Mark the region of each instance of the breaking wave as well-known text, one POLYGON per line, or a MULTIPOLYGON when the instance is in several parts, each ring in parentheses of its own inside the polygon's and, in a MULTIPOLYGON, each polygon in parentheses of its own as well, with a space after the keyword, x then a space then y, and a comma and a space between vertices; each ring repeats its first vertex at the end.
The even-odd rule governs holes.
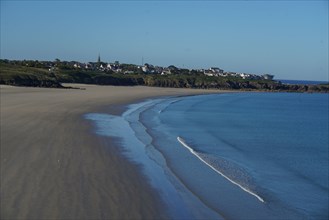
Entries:
POLYGON ((263 198, 241 184, 237 182, 231 178, 226 175, 217 168, 210 162, 205 159, 206 158, 200 155, 203 155, 199 153, 192 149, 181 137, 177 137, 178 142, 183 146, 186 148, 195 156, 201 161, 217 173, 226 179, 233 184, 237 186, 243 190, 244 191, 250 194, 255 197, 260 201, 264 203, 265 202, 263 198))

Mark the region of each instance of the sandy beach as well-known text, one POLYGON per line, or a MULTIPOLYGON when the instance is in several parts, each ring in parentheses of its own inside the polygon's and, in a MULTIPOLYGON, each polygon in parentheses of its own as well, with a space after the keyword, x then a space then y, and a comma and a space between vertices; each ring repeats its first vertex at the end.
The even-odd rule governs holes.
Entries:
POLYGON ((120 153, 120 149, 108 138, 98 136, 94 134, 92 122, 84 119, 83 114, 91 112, 104 113, 108 112, 119 114, 125 109, 121 106, 151 97, 185 95, 212 93, 220 91, 143 87, 123 87, 84 85, 70 85, 81 89, 56 89, 1 86, 1 210, 1 219, 152 219, 167 218, 167 213, 161 208, 161 201, 156 191, 151 188, 147 180, 139 171, 139 167, 127 161, 120 153))

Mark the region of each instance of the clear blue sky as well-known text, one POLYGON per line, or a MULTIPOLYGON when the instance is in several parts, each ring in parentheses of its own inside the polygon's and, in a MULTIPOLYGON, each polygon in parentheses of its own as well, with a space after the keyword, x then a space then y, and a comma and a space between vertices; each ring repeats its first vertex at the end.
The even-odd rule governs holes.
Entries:
POLYGON ((96 61, 99 53, 103 62, 113 62, 117 60, 123 63, 141 64, 143 56, 145 62, 155 65, 166 66, 172 65, 188 68, 205 68, 216 66, 228 71, 244 72, 260 74, 267 73, 274 74, 277 79, 328 80, 328 1, 177 1, 32 1, 1 1, 1 59, 22 59, 53 60, 57 58, 62 60, 91 61, 96 61))

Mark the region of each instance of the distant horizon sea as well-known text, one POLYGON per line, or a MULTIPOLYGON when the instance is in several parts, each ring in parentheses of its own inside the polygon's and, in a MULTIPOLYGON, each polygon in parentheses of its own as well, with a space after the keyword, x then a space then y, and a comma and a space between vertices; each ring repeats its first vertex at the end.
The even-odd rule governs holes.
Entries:
POLYGON ((275 81, 279 81, 285 84, 289 84, 306 85, 311 85, 328 84, 329 82, 327 81, 322 81, 306 80, 291 80, 279 79, 275 79, 275 81))
POLYGON ((243 93, 203 95, 183 97, 172 97, 148 100, 137 104, 132 104, 122 116, 93 113, 87 114, 85 117, 96 122, 96 134, 118 138, 123 154, 130 160, 140 165, 152 187, 158 191, 164 205, 163 209, 174 219, 186 218, 191 219, 328 219, 328 106, 329 94, 285 93, 243 93))

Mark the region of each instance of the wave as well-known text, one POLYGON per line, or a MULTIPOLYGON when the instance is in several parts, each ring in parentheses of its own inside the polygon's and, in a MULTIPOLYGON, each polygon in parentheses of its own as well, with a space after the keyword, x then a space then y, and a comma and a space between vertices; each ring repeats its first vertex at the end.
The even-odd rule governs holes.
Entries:
POLYGON ((176 99, 174 100, 173 100, 165 104, 165 107, 164 107, 158 111, 158 114, 160 114, 165 111, 166 111, 166 110, 170 105, 178 102, 182 100, 180 99, 176 99))
POLYGON ((205 160, 196 152, 189 146, 185 143, 185 142, 181 137, 177 137, 177 139, 180 144, 186 148, 195 156, 205 164, 217 173, 219 174, 233 184, 237 186, 243 190, 244 191, 252 195, 258 199, 260 201, 264 203, 265 202, 264 199, 255 193, 246 188, 240 184, 236 182, 224 174, 220 171, 218 170, 213 166, 205 160))

